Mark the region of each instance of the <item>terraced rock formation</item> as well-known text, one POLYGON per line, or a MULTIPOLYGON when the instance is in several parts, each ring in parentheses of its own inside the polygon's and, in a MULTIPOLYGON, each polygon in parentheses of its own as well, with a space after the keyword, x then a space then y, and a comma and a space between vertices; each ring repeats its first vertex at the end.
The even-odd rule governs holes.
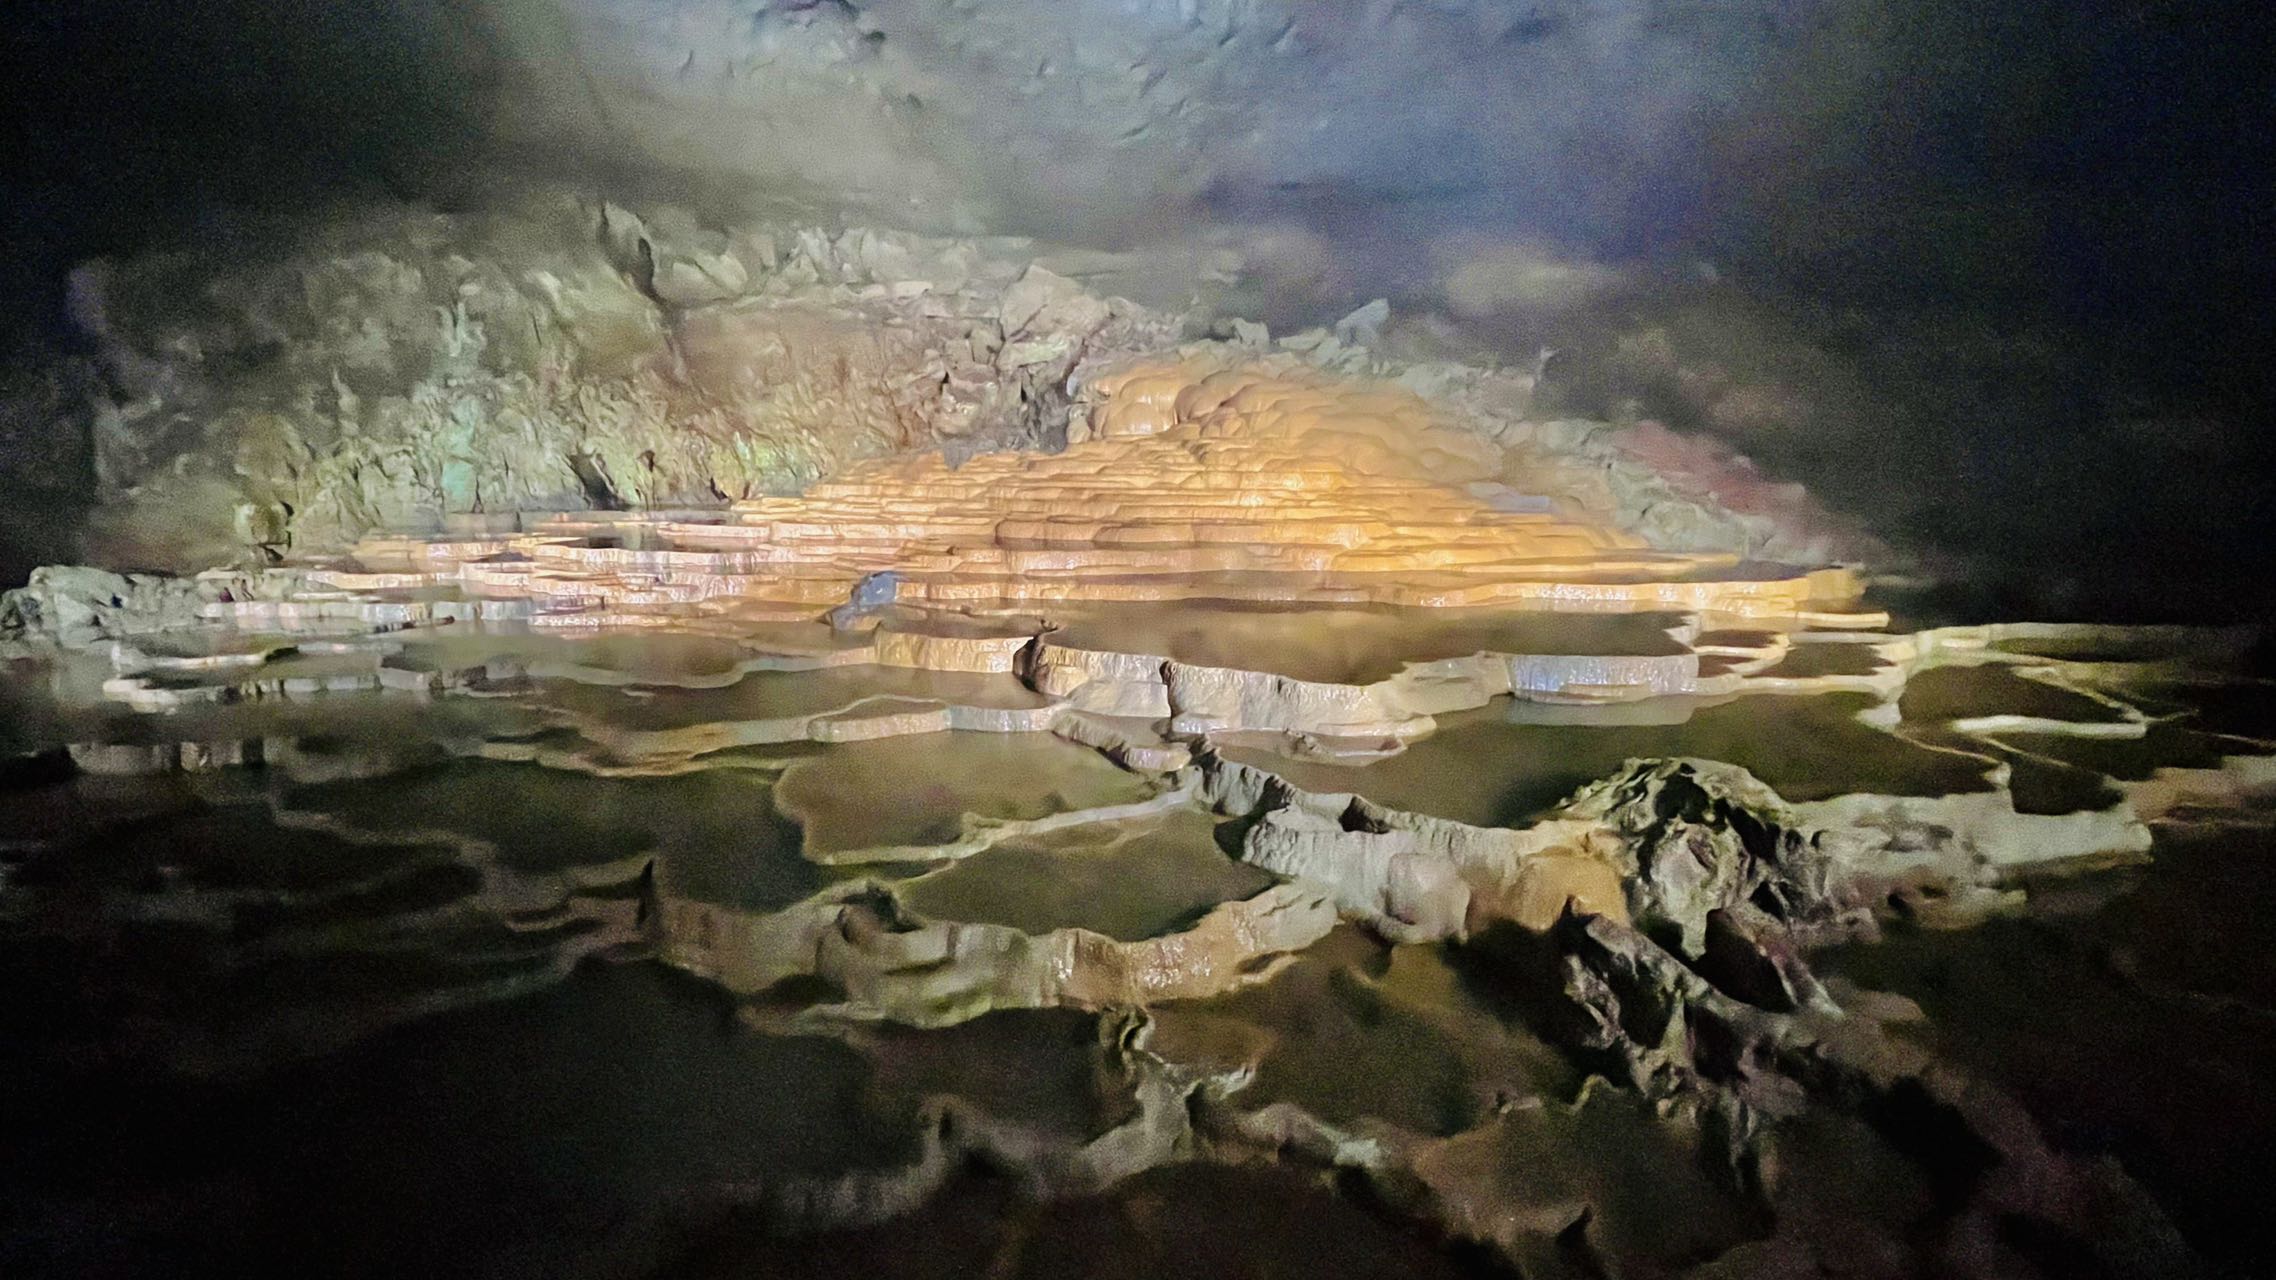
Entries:
MULTIPOLYGON (((1612 610, 1658 607, 1793 618, 1838 614, 1858 592, 1844 570, 1740 564, 1733 554, 1662 552, 1499 482, 1499 452, 1478 438, 1438 425, 1425 401, 1394 389, 1369 389, 1295 365, 1190 362, 1132 367, 1095 382, 1085 428, 1062 454, 989 453, 954 467, 935 455, 860 465, 798 497, 737 502, 726 514, 533 516, 528 531, 438 539, 379 538, 215 607, 248 625, 290 625, 302 619, 522 615, 544 625, 689 624, 731 632, 754 623, 810 620, 823 605, 841 630, 887 603, 936 608, 1197 600, 1446 607, 1531 605, 1612 610)), ((1006 635, 939 636, 908 665, 1007 670, 1006 635)))
POLYGON ((1867 544, 1797 493, 1768 506, 1603 422, 1535 420, 1533 375, 1391 354, 1377 303, 1335 325, 1274 336, 1248 320, 1228 325, 1211 308, 1249 267, 1233 247, 1100 253, 1007 238, 954 238, 756 213, 722 224, 681 207, 596 202, 588 192, 538 188, 453 215, 410 206, 361 205, 322 219, 251 223, 243 240, 85 264, 71 274, 69 318, 85 353, 33 385, 0 387, 2 417, 41 430, 0 433, 0 499, 53 517, 26 546, 77 549, 51 558, 180 571, 342 552, 368 534, 516 527, 517 512, 664 511, 791 494, 867 460, 939 449, 958 461, 1008 448, 1051 451, 1089 427, 1075 400, 1130 362, 1275 363, 1274 378, 1325 393, 1340 378, 1389 382, 1425 399, 1451 433, 1440 440, 1496 478, 1515 459, 1525 487, 1668 549, 1811 563, 1867 544))
MULTIPOLYGON (((536 521, 541 532, 367 542, 356 558, 123 587, 59 574, 19 601, 10 678, 6 937, 80 957, 113 1013, 83 1030, 102 1054, 224 1081, 367 1054, 374 1030, 443 1011, 521 1046, 527 1001, 566 1001, 572 1023, 638 1016, 657 1000, 602 974, 661 962, 726 1000, 736 1053, 840 1053, 807 1068, 824 1161, 758 1142, 688 1193, 577 1183, 597 1211, 574 1247, 592 1256, 675 1257, 701 1239, 906 1230, 968 1197, 975 1162, 1046 1203, 1266 1161, 1297 1179, 1365 1184, 1377 1214, 1541 1274, 1819 1267, 1869 1241, 1886 1274, 2057 1274, 2082 1255, 2121 1275, 2193 1266, 2157 1187, 2065 1148, 2002 1089, 1915 1043, 1912 1005, 1819 973, 1825 947, 2030 910, 2043 876, 2144 864, 2174 824, 2249 821, 2276 780, 2268 728, 2203 718, 2248 685, 2218 676, 2234 636, 2029 627, 1894 632, 1855 603, 1849 577, 1657 554, 1474 481, 1465 449, 1375 450, 1419 401, 1327 402, 1302 373, 1165 365, 1096 388, 1085 437, 1057 456, 875 464, 800 499, 753 502, 712 523, 617 514, 536 521), (1007 1090, 1001 1061, 1060 1062, 1007 1090)), ((572 1032, 543 1051, 573 1061, 604 1050, 572 1032)))
MULTIPOLYGON (((1036 1205, 1265 1162, 1309 1189, 1364 1187, 1373 1213, 1532 1274, 1809 1272, 1868 1253, 1874 1274, 2171 1274, 2200 1261, 2153 1176, 2057 1142, 2030 1108, 1917 1036, 1918 1009, 1819 967, 1894 930, 1967 927, 2032 911, 2042 886, 2151 865, 2161 832, 2265 821, 2276 722, 2214 716, 2261 687, 2229 670, 2242 636, 2027 626, 1892 630, 1849 568, 1655 548, 1573 506, 1522 493, 1504 450, 1410 391, 1289 359, 1208 349, 1094 367, 1082 381, 1063 449, 871 460, 803 492, 707 509, 507 513, 183 579, 55 569, 9 597, 3 955, 58 955, 103 1010, 38 1052, 152 1065, 197 1081, 260 1079, 378 1052, 438 1013, 511 1060, 611 1074, 617 1021, 660 1017, 659 969, 697 983, 730 1050, 775 1064, 659 1087, 737 1096, 759 1140, 683 1178, 573 1162, 566 1199, 595 1210, 556 1250, 586 1258, 692 1258, 717 1234, 893 1232, 961 1200, 981 1167, 1036 1205), (807 1112, 758 1099, 790 1081, 807 1112)), ((693 1125, 709 1112, 679 1096, 623 1105, 693 1125)), ((543 1131, 582 1104, 549 1101, 516 1122, 543 1131)))

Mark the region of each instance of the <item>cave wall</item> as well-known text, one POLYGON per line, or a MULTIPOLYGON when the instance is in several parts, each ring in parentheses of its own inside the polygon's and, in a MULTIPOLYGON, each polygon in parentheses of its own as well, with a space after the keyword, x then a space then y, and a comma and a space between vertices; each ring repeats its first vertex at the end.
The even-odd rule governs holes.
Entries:
POLYGON ((2256 5, 2098 0, 1984 6, 1949 0, 1378 0, 1334 4, 1288 0, 398 0, 158 6, 141 0, 34 0, 6 25, 22 163, 13 238, 46 239, 72 256, 177 232, 221 203, 276 202, 361 181, 444 202, 466 200, 500 169, 739 200, 800 195, 915 229, 1131 240, 1195 218, 1298 219, 1363 248, 1378 236, 1474 225, 1551 237, 1611 254, 1702 251, 1890 287, 2011 291, 2051 268, 2107 290, 2134 256, 2180 272, 2184 242, 2217 259, 2245 241, 2222 199, 2266 183, 2268 161, 2250 144, 2248 50, 2269 23, 2256 5))
POLYGON ((506 68, 496 123, 502 134, 584 152, 607 147, 669 168, 804 184, 907 208, 955 228, 1125 235, 1211 211, 1287 213, 1293 202, 1428 207, 1431 218, 1481 216, 1538 227, 1623 227, 1644 214, 1645 186, 1673 184, 1702 120, 1789 41, 1799 5, 1297 3, 1289 0, 990 0, 986 3, 819 0, 493 0, 489 7, 506 68))
MULTIPOLYGON (((1015 0, 400 0, 160 6, 137 0, 34 0, 4 24, 16 146, 0 270, 6 347, 7 571, 66 555, 101 476, 102 404, 134 406, 150 393, 73 285, 79 264, 187 254, 183 288, 255 289, 271 267, 350 240, 360 210, 416 207, 469 218, 566 186, 588 203, 681 207, 705 227, 862 224, 953 234, 1017 232, 1153 254, 1154 294, 1125 279, 1108 288, 1175 312, 1205 283, 1228 312, 1300 328, 1385 295, 1401 317, 1445 311, 1477 359, 1538 366, 1571 413, 1717 433, 1898 537, 1963 544, 1979 561, 2025 541, 2029 560, 2079 564, 2119 545, 2140 582, 2219 561, 2222 593, 2265 524, 2250 499, 2276 466, 2258 422, 2271 404, 2267 149, 2254 145, 2247 58, 2269 21, 2259 6, 2120 0, 1987 6, 1948 0, 1587 1, 1015 0), (2051 486, 2094 518, 2065 534, 2032 495, 2051 486)), ((221 380, 214 349, 269 358, 257 342, 147 358, 221 380)), ((212 427, 190 411, 176 434, 212 427)))

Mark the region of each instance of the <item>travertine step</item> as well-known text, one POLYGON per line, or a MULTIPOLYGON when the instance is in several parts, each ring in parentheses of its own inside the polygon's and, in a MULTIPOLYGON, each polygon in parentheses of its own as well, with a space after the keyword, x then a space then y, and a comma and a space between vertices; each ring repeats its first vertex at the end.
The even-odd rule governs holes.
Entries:
POLYGON ((735 503, 714 523, 684 513, 579 515, 538 520, 529 532, 487 538, 373 539, 358 549, 357 563, 321 571, 318 582, 349 592, 452 585, 478 596, 529 598, 546 614, 723 609, 744 601, 763 614, 837 606, 869 575, 893 573, 895 594, 911 602, 1224 600, 1444 606, 1505 605, 1597 610, 1679 608, 1786 617, 1854 597, 1857 587, 1844 571, 1741 569, 1731 557, 1655 552, 1621 531, 1550 513, 1500 484, 1498 452, 1475 437, 1439 425, 1424 402, 1400 392, 1336 386, 1298 371, 1159 365, 1100 380, 1096 406, 1061 454, 985 454, 952 468, 938 456, 894 458, 861 466, 796 498, 768 497, 735 503))

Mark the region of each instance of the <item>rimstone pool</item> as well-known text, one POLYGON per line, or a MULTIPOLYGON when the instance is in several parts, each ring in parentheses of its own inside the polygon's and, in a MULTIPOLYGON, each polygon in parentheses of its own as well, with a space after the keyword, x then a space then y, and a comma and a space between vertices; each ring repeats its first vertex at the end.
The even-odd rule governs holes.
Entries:
MULTIPOLYGON (((1273 1267, 1315 1272, 1744 1273, 1820 1257, 1834 1234, 1924 1268, 1992 1220, 2090 1255, 2177 1260, 2240 1204, 2200 1193, 2192 1113, 2104 1100, 2151 1153, 2121 1168, 2074 1141, 2086 1117, 2035 1077, 2075 1024, 1992 1017, 1950 988, 1989 965, 1997 1009, 2043 980, 2031 930, 2124 930, 2265 838, 2275 725, 2227 714, 2232 639, 2218 632, 1890 624, 1844 572, 1659 562, 1614 538, 1503 513, 1434 477, 1443 524, 1399 528, 1291 493, 1366 491, 1361 471, 1313 465, 1195 492, 1238 513, 1240 544, 1190 500, 1056 526, 1086 504, 1055 479, 1019 539, 971 556, 933 546, 971 491, 930 512, 923 469, 844 494, 892 514, 836 556, 787 499, 753 505, 733 522, 615 536, 388 539, 349 556, 200 581, 192 609, 153 623, 118 609, 66 632, 34 597, 9 662, 4 947, 30 1185, 63 1185, 129 1143, 170 1151, 143 1193, 103 1192, 25 1218, 64 1257, 84 1230, 196 1267, 263 1256, 344 1272, 827 1274, 869 1258, 951 1274, 1273 1267), (895 577, 850 613, 772 599, 781 562, 895 577), (688 571, 663 547, 776 544, 792 530, 796 555, 688 571), (1479 549, 1423 604, 1406 569, 1437 546, 1479 549), (983 598, 1016 558, 1079 589, 983 598), (1382 557, 1291 551, 1350 536, 1382 557)), ((2165 1001, 2194 978, 2124 944, 2065 1001, 2165 1001)))

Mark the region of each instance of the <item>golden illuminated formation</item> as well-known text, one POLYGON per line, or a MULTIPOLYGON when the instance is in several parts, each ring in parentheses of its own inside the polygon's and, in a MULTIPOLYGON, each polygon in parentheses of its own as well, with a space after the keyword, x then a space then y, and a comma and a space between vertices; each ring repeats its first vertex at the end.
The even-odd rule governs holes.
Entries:
POLYGON ((1848 571, 1741 565, 1731 555, 1662 553, 1623 533, 1558 514, 1501 482, 1499 451, 1481 439, 1440 424, 1422 399, 1395 389, 1359 389, 1302 368, 1191 362, 1142 365, 1098 380, 1062 454, 990 453, 954 467, 935 454, 865 464, 798 497, 738 502, 724 518, 612 513, 536 518, 525 533, 467 540, 370 539, 328 580, 348 589, 405 588, 455 581, 484 594, 528 594, 548 612, 611 615, 708 613, 765 618, 803 617, 845 601, 866 576, 889 573, 901 604, 1205 599, 1426 606, 1533 605, 1582 609, 1678 608, 1793 617, 1855 598, 1848 571))

